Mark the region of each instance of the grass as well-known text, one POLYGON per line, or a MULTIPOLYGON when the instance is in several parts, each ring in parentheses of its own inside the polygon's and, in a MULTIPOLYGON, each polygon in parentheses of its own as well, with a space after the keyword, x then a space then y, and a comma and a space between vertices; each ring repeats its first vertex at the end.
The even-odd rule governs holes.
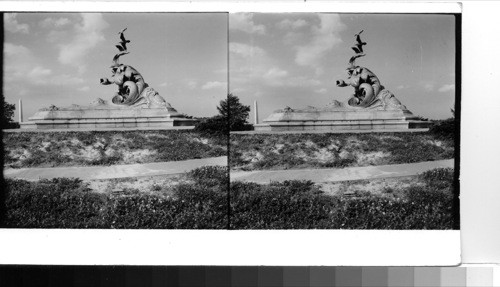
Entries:
POLYGON ((230 203, 228 207, 228 173, 226 167, 203 167, 187 173, 185 179, 174 185, 165 185, 160 182, 150 186, 148 191, 131 188, 126 188, 117 192, 92 192, 87 184, 78 179, 61 178, 34 182, 7 179, 6 218, 1 227, 10 228, 63 228, 168 229, 224 229, 228 227, 228 212, 230 211, 230 228, 235 229, 439 229, 451 229, 459 224, 454 222, 453 195, 453 169, 435 169, 409 179, 403 184, 374 184, 367 180, 341 183, 335 192, 325 192, 324 187, 309 181, 288 181, 265 184, 234 182, 230 188, 230 203))
MULTIPOLYGON (((328 195, 311 181, 293 181, 277 182, 265 185, 253 183, 233 182, 231 188, 231 228, 237 229, 400 229, 452 229, 454 225, 453 194, 453 169, 437 169, 419 175, 417 179, 420 183, 402 187, 381 190, 380 194, 375 194, 361 190, 353 195, 328 195)), ((366 185, 368 181, 354 183, 360 185, 366 185)))
POLYGON ((228 172, 226 167, 201 167, 186 174, 187 181, 169 187, 161 192, 154 192, 154 186, 152 192, 147 193, 134 189, 126 189, 118 194, 110 193, 99 193, 91 191, 87 184, 78 179, 70 178, 59 178, 34 182, 6 179, 7 198, 6 203, 6 216, 2 226, 8 228, 80 228, 149 229, 220 229, 227 228, 227 190, 228 172))
POLYGON ((264 170, 302 168, 339 168, 359 166, 394 164, 450 159, 454 157, 454 139, 447 137, 438 137, 431 133, 374 133, 372 134, 254 134, 250 135, 240 134, 231 134, 230 139, 231 147, 229 160, 231 169, 252 170, 264 170))
POLYGON ((14 168, 35 167, 75 166, 125 164, 172 161, 221 156, 227 155, 227 141, 225 137, 204 135, 191 131, 91 131, 87 132, 8 133, 2 134, 5 150, 5 166, 14 168))

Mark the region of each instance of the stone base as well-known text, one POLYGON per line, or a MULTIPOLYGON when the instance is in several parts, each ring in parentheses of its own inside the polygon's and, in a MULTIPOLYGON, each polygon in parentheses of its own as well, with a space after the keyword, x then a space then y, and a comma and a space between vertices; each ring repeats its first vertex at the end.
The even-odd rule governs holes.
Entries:
POLYGON ((407 110, 394 110, 389 111, 356 109, 312 109, 298 110, 286 109, 277 111, 264 120, 262 124, 254 125, 255 131, 319 131, 354 130, 404 130, 428 128, 431 122, 420 120, 407 110))
POLYGON ((199 120, 187 118, 173 109, 159 108, 132 109, 128 108, 108 107, 80 107, 76 106, 71 108, 44 110, 39 111, 27 121, 20 123, 22 129, 80 129, 119 128, 126 128, 163 127, 186 126, 194 126, 199 120))

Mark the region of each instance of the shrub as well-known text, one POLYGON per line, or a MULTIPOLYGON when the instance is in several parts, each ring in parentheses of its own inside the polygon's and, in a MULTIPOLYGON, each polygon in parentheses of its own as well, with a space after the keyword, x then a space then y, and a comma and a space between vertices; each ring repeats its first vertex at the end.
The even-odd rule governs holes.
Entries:
POLYGON ((425 181, 427 185, 433 188, 439 189, 443 189, 451 187, 453 183, 454 179, 454 168, 439 168, 426 171, 419 175, 421 179, 425 181))
POLYGON ((311 181, 299 181, 295 180, 265 184, 238 182, 232 182, 228 193, 228 172, 226 167, 201 167, 186 174, 188 181, 174 186, 170 197, 162 193, 142 193, 137 190, 130 190, 118 195, 91 192, 85 183, 78 179, 61 178, 34 182, 6 179, 7 194, 5 227, 28 228, 105 228, 222 229, 227 228, 230 213, 230 228, 237 229, 449 229, 454 228, 453 191, 453 169, 434 169, 418 176, 426 185, 414 185, 401 190, 384 190, 392 196, 381 196, 357 192, 354 197, 342 196, 331 196, 324 193, 311 181))
POLYGON ((227 227, 228 218, 227 167, 203 167, 190 172, 186 176, 193 182, 180 184, 173 187, 173 197, 166 196, 162 193, 143 193, 132 189, 120 194, 108 194, 92 192, 85 183, 78 179, 59 178, 35 182, 7 179, 6 184, 7 194, 5 227, 22 228, 124 228, 133 229, 137 228, 188 229, 219 229, 227 227))
POLYGON ((102 216, 102 209, 106 206, 107 200, 105 195, 90 192, 87 186, 78 179, 59 178, 50 180, 42 180, 35 183, 22 180, 7 180, 7 189, 8 193, 6 204, 7 210, 6 223, 6 227, 29 228, 97 228, 102 227, 105 220, 102 216))
POLYGON ((449 119, 437 121, 434 122, 429 129, 429 132, 437 138, 440 139, 455 141, 456 119, 454 118, 449 118, 449 119))
POLYGON ((11 104, 5 101, 4 95, 3 94, 1 95, 2 101, 2 112, 0 116, 0 129, 12 129, 19 128, 19 123, 13 121, 13 119, 15 108, 15 104, 11 104))
POLYGON ((203 167, 197 168, 188 172, 187 175, 190 179, 194 180, 198 185, 205 185, 209 187, 223 186, 227 186, 229 177, 228 176, 228 168, 224 166, 205 166, 203 167))
POLYGON ((227 135, 229 132, 229 126, 227 121, 226 118, 220 115, 219 115, 212 117, 203 119, 195 125, 194 131, 199 133, 203 135, 227 135))
MULTIPOLYGON (((412 186, 404 191, 402 196, 396 196, 390 197, 359 193, 354 197, 326 195, 309 181, 289 181, 281 183, 272 183, 268 185, 261 185, 253 183, 233 182, 231 186, 231 228, 238 229, 384 229, 453 229, 453 215, 451 186, 441 189, 429 185, 423 186, 412 186)), ((446 180, 450 179, 447 174, 446 180)))
POLYGON ((231 228, 238 229, 308 229, 323 225, 328 218, 329 214, 333 207, 334 203, 330 198, 321 193, 311 181, 286 181, 281 183, 273 183, 269 185, 259 185, 252 183, 248 183, 234 182, 231 186, 231 228))

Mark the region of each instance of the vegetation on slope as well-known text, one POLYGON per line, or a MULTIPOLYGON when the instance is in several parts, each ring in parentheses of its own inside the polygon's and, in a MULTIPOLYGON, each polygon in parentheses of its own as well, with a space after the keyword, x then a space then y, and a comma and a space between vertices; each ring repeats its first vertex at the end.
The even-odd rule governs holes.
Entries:
POLYGON ((454 139, 447 137, 437 137, 431 133, 369 133, 365 134, 231 134, 230 139, 231 144, 230 155, 230 169, 253 170, 283 169, 300 168, 342 168, 346 167, 409 163, 447 159, 454 158, 454 139))
POLYGON ((174 161, 221 156, 227 155, 227 142, 225 138, 204 136, 192 131, 91 131, 85 132, 40 132, 4 133, 3 136, 5 160, 4 165, 12 168, 99 165, 125 164, 155 162, 174 161))

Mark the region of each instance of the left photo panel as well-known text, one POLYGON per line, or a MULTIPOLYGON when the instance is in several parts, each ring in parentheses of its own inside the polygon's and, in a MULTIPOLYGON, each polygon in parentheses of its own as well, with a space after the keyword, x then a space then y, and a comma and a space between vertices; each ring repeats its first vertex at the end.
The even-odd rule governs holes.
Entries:
POLYGON ((4 13, 2 138, 3 142, 3 211, 0 217, 0 228, 152 229, 228 229, 228 168, 227 159, 228 135, 226 118, 221 107, 227 104, 228 86, 228 13, 4 13))

